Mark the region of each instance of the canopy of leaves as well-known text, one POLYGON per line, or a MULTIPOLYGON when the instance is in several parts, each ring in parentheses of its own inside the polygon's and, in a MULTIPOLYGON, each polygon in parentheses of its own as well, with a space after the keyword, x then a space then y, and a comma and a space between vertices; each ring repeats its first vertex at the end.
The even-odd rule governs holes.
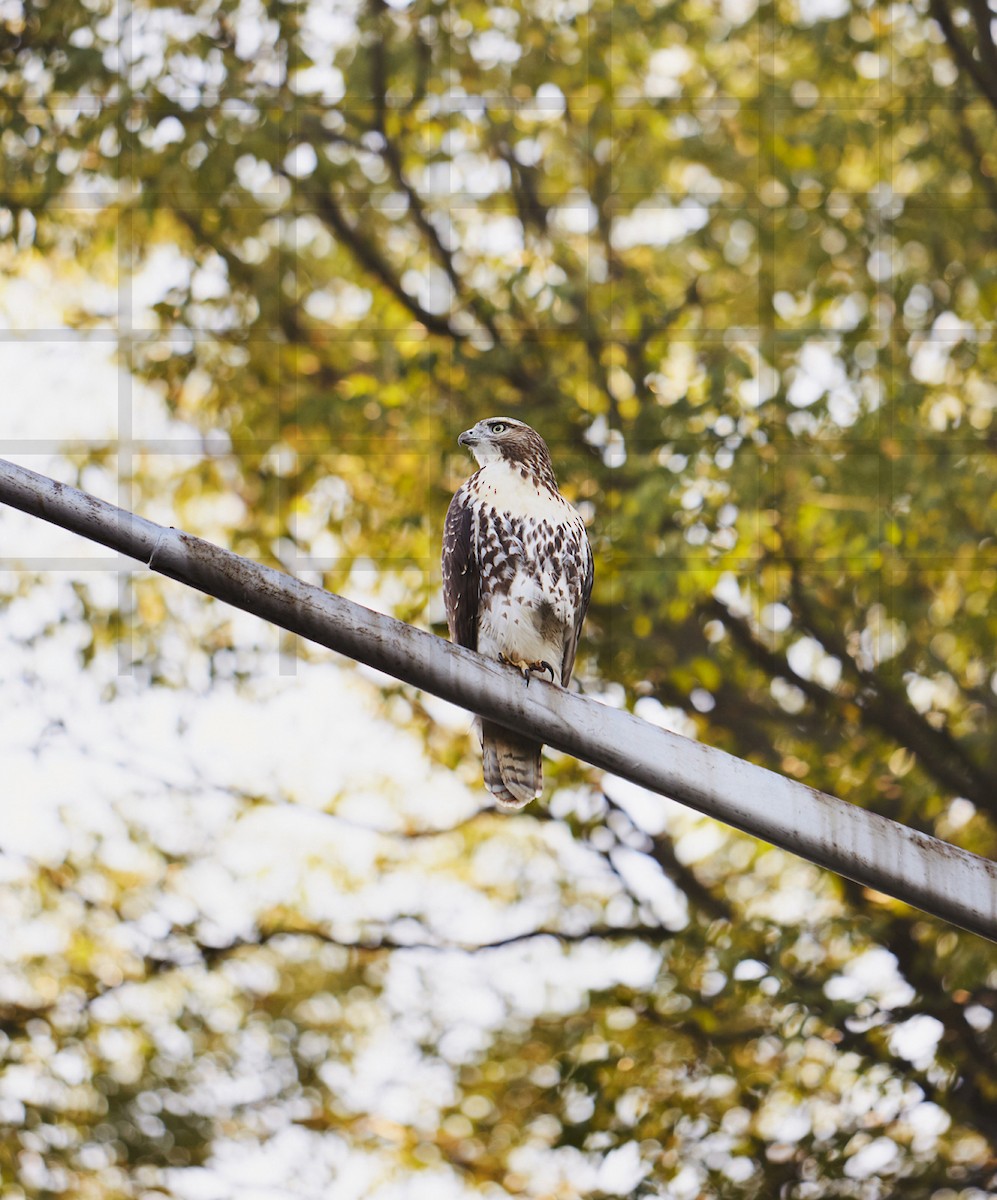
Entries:
MULTIPOLYGON (((53 1, 0 7, 0 262, 12 274, 44 261, 91 279, 73 324, 115 337, 126 368, 158 389, 181 437, 163 440, 131 426, 67 450, 78 471, 112 462, 138 511, 167 503, 171 521, 341 589, 376 593, 401 616, 442 630, 437 556, 445 505, 468 466, 454 439, 479 417, 506 411, 529 421, 548 439, 563 488, 588 518, 598 568, 581 669, 585 686, 711 743, 990 856, 997 854, 997 341, 997 16, 985 0, 926 0, 890 5, 842 0, 510 0, 508 4, 208 0, 198 5, 53 1), (154 464, 166 454, 179 463, 167 490, 154 464)), ((404 832, 426 834, 436 851, 387 850, 370 869, 410 869, 512 906, 540 892, 557 898, 530 954, 564 962, 598 948, 607 969, 579 995, 505 999, 485 1042, 447 1041, 438 978, 460 979, 470 947, 404 950, 436 939, 431 908, 316 920, 306 905, 261 906, 240 938, 217 944, 206 910, 163 902, 192 849, 130 826, 149 868, 133 879, 82 852, 10 889, 10 920, 72 922, 76 933, 61 953, 14 957, 0 1045, 27 1088, 1 1091, 0 1175, 10 1195, 163 1195, 227 1139, 257 1144, 295 1127, 488 1196, 644 1193, 672 1197, 978 1197, 997 1194, 997 958, 983 943, 690 817, 654 818, 634 795, 557 759, 550 811, 499 824, 485 812, 448 832, 408 814, 404 832), (367 1039, 404 1021, 388 980, 407 969, 432 1002, 414 1040, 425 1064, 451 1081, 425 1112, 376 1121, 328 1062, 359 1063, 367 1039), (633 945, 647 951, 650 974, 607 965, 633 945), (673 898, 667 912, 647 898, 648 878, 673 898)), ((162 632, 195 637, 206 680, 252 676, 231 626, 209 606, 195 619, 169 589, 141 583, 126 607, 82 580, 72 619, 88 627, 84 663, 113 646, 154 686, 179 683, 162 632)), ((445 766, 476 771, 472 742, 436 725, 418 695, 387 696, 445 766)))

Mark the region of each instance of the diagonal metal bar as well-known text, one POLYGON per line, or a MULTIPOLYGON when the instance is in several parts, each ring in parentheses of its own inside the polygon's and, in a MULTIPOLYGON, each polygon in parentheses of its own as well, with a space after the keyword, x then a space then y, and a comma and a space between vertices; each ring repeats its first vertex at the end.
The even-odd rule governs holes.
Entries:
POLYGON ((161 526, 47 477, 0 459, 0 501, 132 557, 158 572, 517 731, 532 734, 552 746, 922 910, 997 942, 997 864, 903 825, 708 746, 659 729, 631 715, 536 679, 526 688, 518 672, 437 637, 178 530, 161 526))

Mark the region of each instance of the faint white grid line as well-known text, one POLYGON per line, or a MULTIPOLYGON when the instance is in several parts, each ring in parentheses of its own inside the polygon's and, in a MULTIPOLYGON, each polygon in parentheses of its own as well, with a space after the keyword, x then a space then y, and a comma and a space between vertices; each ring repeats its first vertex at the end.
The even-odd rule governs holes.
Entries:
MULTIPOLYGON (((134 350, 132 335, 134 324, 134 291, 131 273, 133 265, 133 221, 132 208, 135 198, 133 183, 133 162, 129 139, 124 136, 125 113, 119 104, 117 119, 121 160, 120 197, 117 218, 117 272, 119 352, 126 368, 118 373, 118 506, 131 512, 134 497, 132 448, 134 388, 133 384, 134 350)), ((122 0, 116 8, 119 42, 122 52, 118 57, 126 63, 128 91, 133 83, 134 46, 131 16, 133 11, 127 0, 122 0)), ((132 676, 135 657, 131 622, 126 619, 116 645, 118 674, 132 676)), ((119 556, 118 589, 121 614, 131 614, 136 607, 132 581, 133 569, 119 556)))
MULTIPOLYGON (((299 225, 294 207, 289 238, 281 237, 278 248, 279 279, 283 281, 289 269, 280 258, 287 252, 291 255, 290 270, 294 280, 294 304, 299 299, 298 272, 299 262, 298 231, 299 225), (284 251, 289 242, 289 249, 284 251)), ((286 631, 280 630, 277 637, 277 674, 282 677, 294 677, 298 674, 297 638, 286 631)), ((276 407, 275 426, 278 442, 283 446, 284 424, 281 404, 284 376, 284 357, 278 353, 276 374, 277 386, 273 401, 276 407)), ((274 491, 275 525, 279 528, 280 513, 289 497, 284 495, 285 481, 281 474, 274 491)), ((277 115, 278 143, 281 142, 285 122, 297 122, 297 114, 292 110, 292 114, 282 111, 277 115)), ((278 309, 278 325, 282 324, 282 306, 286 303, 283 288, 278 285, 277 305, 278 309)), ((291 568, 294 574, 298 575, 298 563, 296 550, 292 550, 293 558, 291 568)), ((290 381, 294 391, 295 407, 298 400, 297 374, 290 381)), ((289 503, 286 510, 291 511, 289 503)), ((289 539, 293 548, 293 539, 289 539)))
MULTIPOLYGON (((0 569, 24 572, 35 571, 81 573, 91 571, 121 573, 121 556, 110 557, 32 556, 17 555, 19 556, 0 557, 0 569)), ((140 564, 135 563, 132 570, 138 571, 143 569, 140 564)))

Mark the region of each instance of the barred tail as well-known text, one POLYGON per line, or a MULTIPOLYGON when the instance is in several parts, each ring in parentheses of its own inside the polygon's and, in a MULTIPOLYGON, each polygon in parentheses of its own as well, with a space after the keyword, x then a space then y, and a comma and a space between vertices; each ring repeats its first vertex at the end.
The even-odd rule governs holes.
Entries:
POLYGON ((501 807, 519 809, 534 800, 542 788, 541 744, 489 722, 481 721, 480 728, 482 744, 484 781, 487 788, 495 797, 501 807))

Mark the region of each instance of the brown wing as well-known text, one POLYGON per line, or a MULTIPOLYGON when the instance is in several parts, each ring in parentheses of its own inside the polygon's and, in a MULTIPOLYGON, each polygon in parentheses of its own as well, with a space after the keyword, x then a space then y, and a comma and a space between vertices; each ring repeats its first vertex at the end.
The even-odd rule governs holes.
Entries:
POLYGON ((443 539, 442 568, 444 599, 451 641, 476 651, 479 601, 479 577, 473 543, 473 512, 467 493, 461 487, 452 499, 446 516, 443 539))
POLYGON ((584 527, 579 520, 579 526, 576 532, 577 540, 575 547, 570 548, 566 547, 566 557, 574 552, 579 560, 574 578, 577 588, 573 627, 566 634, 562 663, 561 684, 566 688, 572 673, 581 631, 592 591, 594 576, 594 563, 590 545, 584 527))

